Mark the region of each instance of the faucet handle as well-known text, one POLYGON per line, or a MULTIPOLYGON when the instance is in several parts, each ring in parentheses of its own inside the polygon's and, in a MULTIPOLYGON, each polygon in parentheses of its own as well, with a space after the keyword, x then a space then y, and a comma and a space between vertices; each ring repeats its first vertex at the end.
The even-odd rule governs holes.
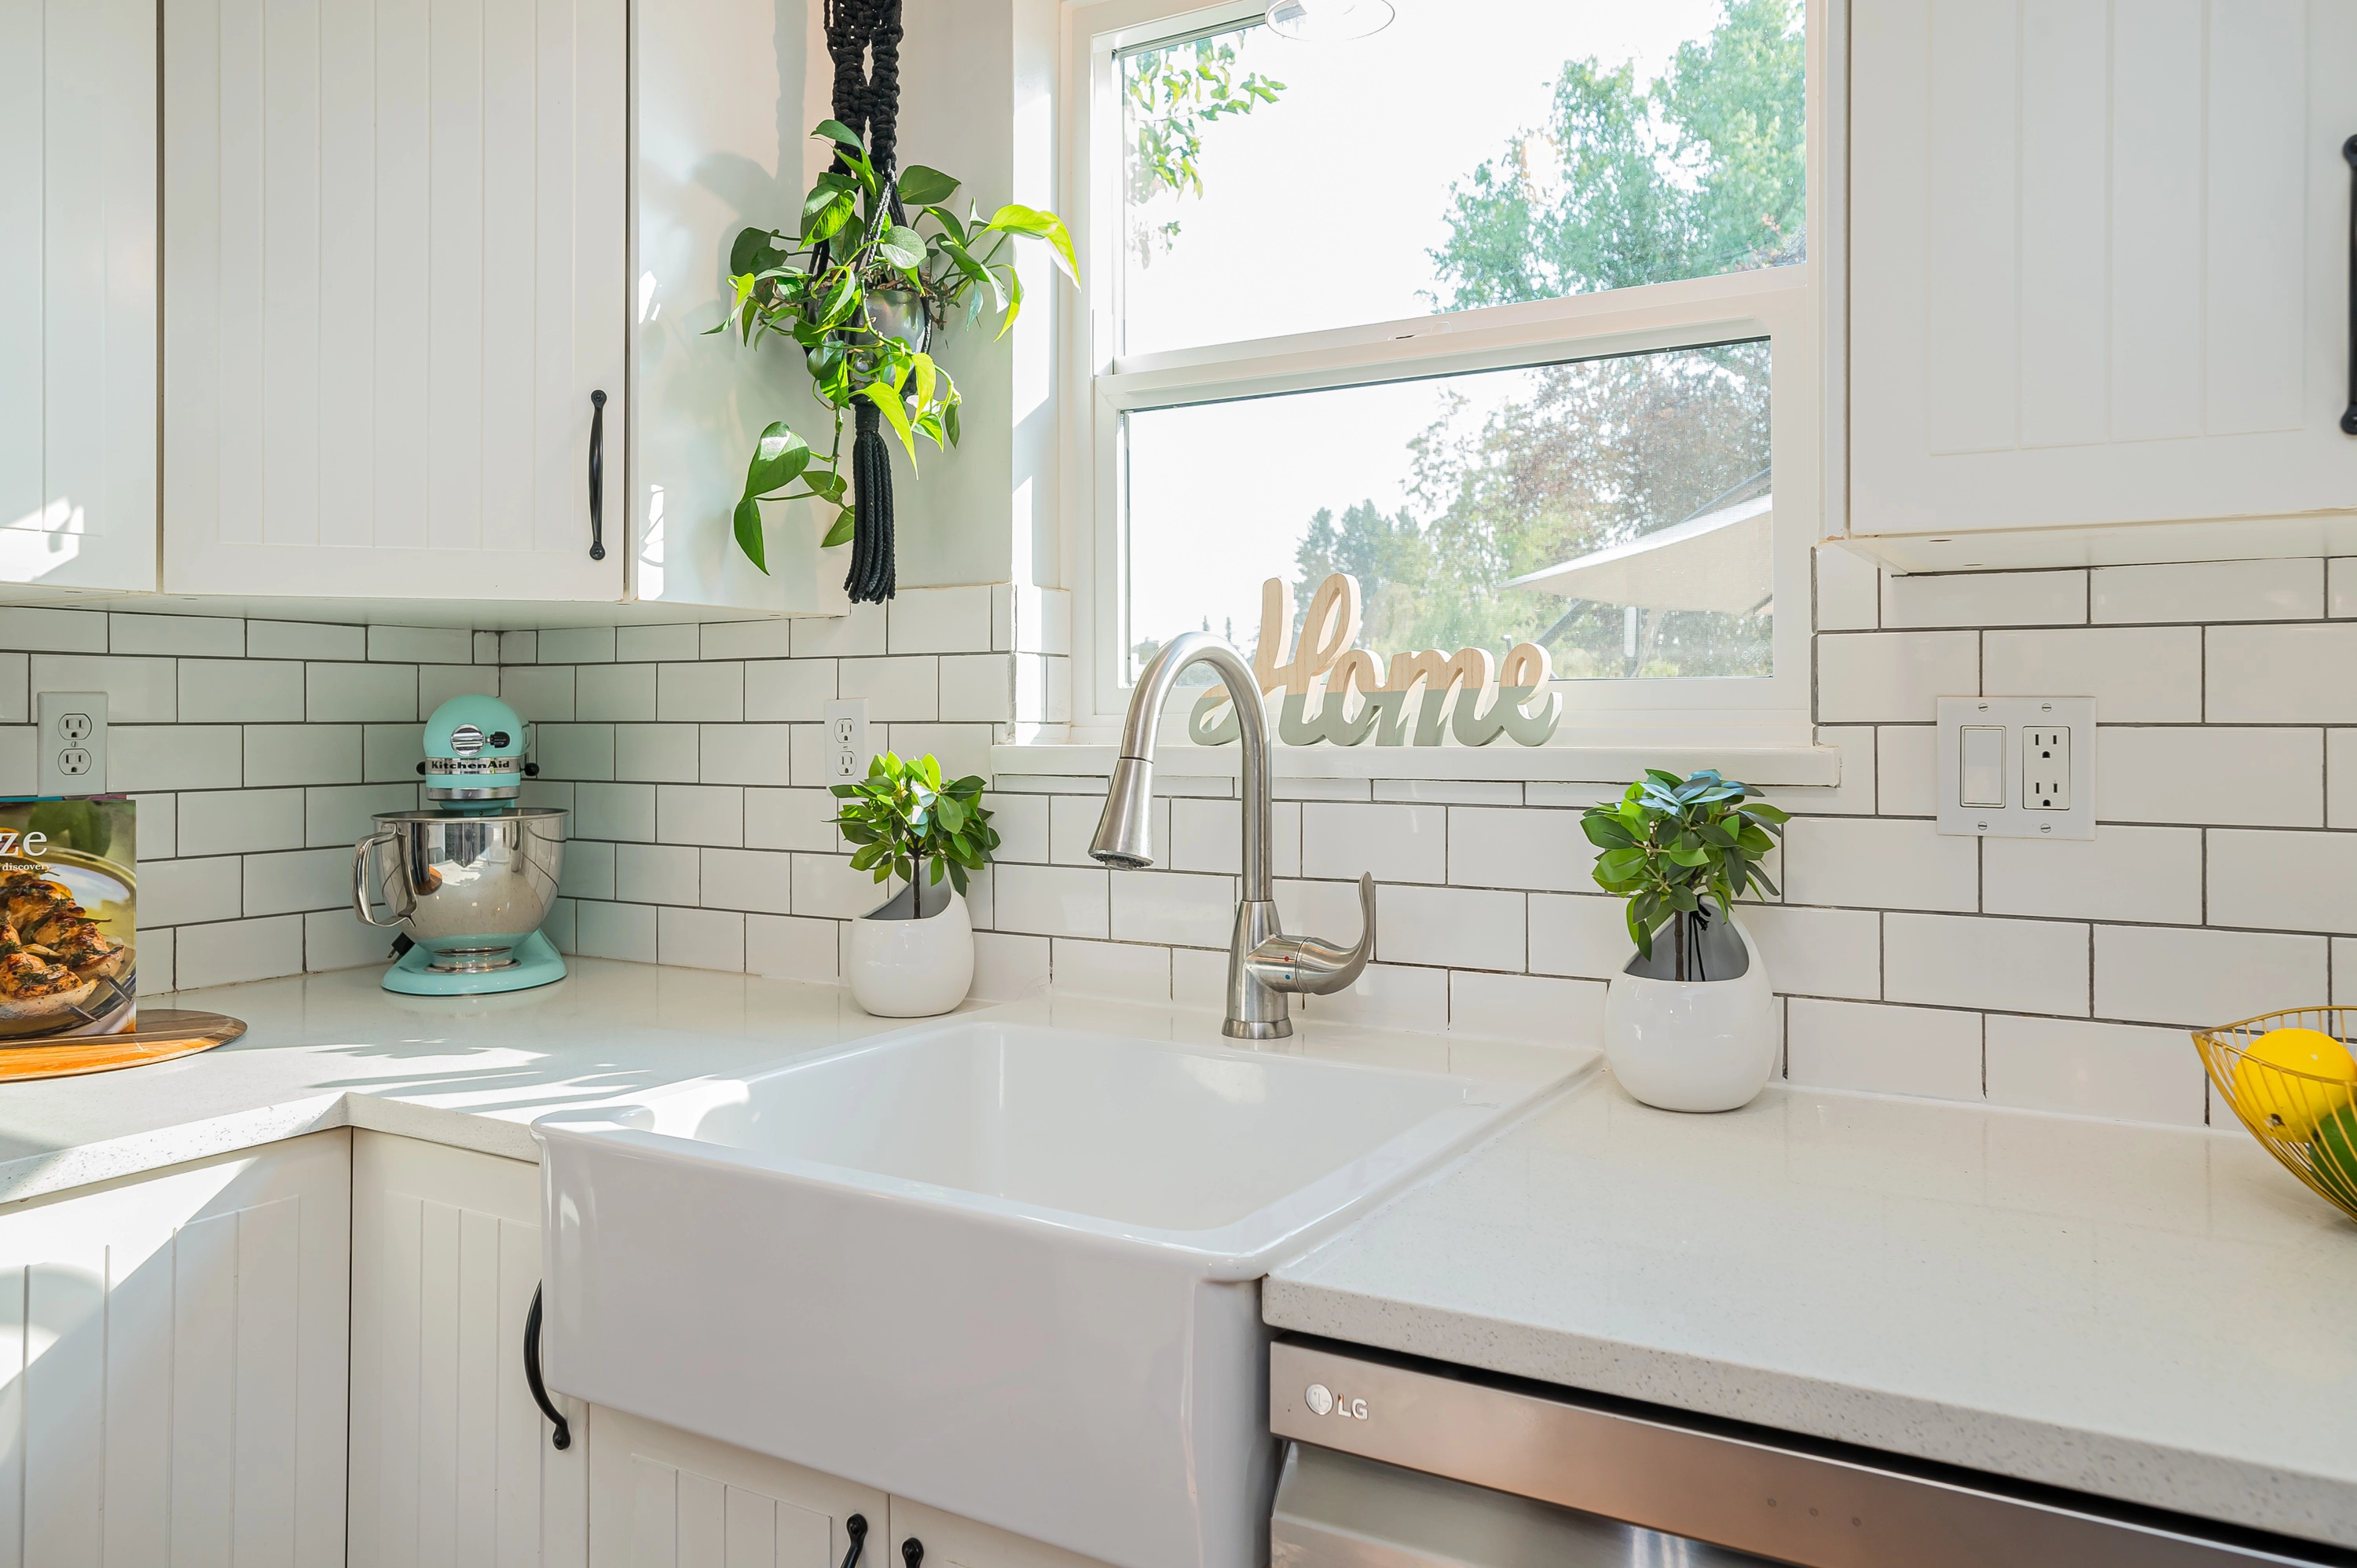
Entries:
POLYGON ((1371 875, 1362 875, 1358 885, 1362 914, 1362 933, 1355 945, 1346 950, 1317 938, 1276 936, 1263 941, 1245 957, 1246 968, 1267 986, 1279 991, 1323 995, 1343 990, 1360 978, 1373 950, 1376 932, 1376 886, 1371 875))

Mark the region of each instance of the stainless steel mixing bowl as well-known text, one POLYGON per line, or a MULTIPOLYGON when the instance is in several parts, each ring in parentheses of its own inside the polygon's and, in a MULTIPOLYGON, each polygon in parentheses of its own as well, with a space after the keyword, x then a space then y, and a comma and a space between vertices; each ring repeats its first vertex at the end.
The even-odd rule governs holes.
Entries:
POLYGON ((353 902, 358 917, 372 926, 398 926, 415 941, 436 950, 435 969, 460 972, 510 967, 509 947, 541 926, 555 896, 563 863, 566 811, 544 808, 524 808, 470 817, 420 810, 373 815, 379 831, 354 846, 353 902), (379 919, 371 906, 381 899, 393 918, 379 919))

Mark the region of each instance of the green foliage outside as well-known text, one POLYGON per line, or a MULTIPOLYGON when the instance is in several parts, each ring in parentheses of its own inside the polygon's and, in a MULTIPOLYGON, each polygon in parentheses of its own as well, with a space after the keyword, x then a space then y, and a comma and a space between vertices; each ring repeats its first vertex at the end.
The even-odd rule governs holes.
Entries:
POLYGON ((1706 768, 1683 780, 1669 772, 1649 768, 1617 801, 1587 808, 1581 824, 1587 840, 1600 851, 1593 871, 1594 881, 1606 891, 1624 897, 1627 929, 1640 953, 1650 960, 1656 929, 1673 920, 1676 950, 1675 980, 1689 980, 1689 951, 1707 918, 1706 898, 1732 918, 1732 904, 1754 884, 1775 895, 1776 886, 1758 868, 1788 820, 1787 812, 1751 799, 1761 791, 1706 768))
MULTIPOLYGON (((1222 118, 1248 114, 1262 103, 1274 103, 1286 84, 1255 71, 1237 76, 1238 55, 1232 35, 1206 38, 1125 54, 1120 61, 1125 103, 1134 139, 1127 172, 1130 205, 1140 207, 1162 194, 1202 196, 1203 129, 1222 118)), ((1150 263, 1157 250, 1168 251, 1181 231, 1178 220, 1135 230, 1129 238, 1142 263, 1150 263)))
POLYGON ((921 872, 935 886, 946 875, 959 894, 966 892, 969 874, 985 868, 1002 838, 989 824, 993 813, 977 803, 986 781, 974 775, 944 783, 937 759, 930 754, 905 761, 888 751, 872 759, 867 778, 858 783, 832 785, 831 792, 844 802, 833 822, 853 851, 852 868, 870 872, 878 885, 896 877, 914 885, 921 872))
MULTIPOLYGON (((1386 650, 1545 642, 1562 676, 1766 675, 1770 659, 1770 613, 1644 611, 1632 652, 1625 609, 1501 586, 1513 576, 1627 542, 1766 488, 1770 459, 1770 361, 1766 342, 1746 342, 1544 368, 1534 396, 1478 419, 1454 403, 1415 441, 1410 505, 1387 517, 1370 502, 1317 513, 1297 555, 1299 604, 1330 570, 1353 572, 1367 597, 1364 645, 1386 650)), ((1797 261, 1803 255, 1805 59, 1796 0, 1729 0, 1708 39, 1684 45, 1664 77, 1641 87, 1631 69, 1575 59, 1562 68, 1547 123, 1521 135, 1453 188, 1448 242, 1431 254, 1450 309, 1534 300, 1797 261)))

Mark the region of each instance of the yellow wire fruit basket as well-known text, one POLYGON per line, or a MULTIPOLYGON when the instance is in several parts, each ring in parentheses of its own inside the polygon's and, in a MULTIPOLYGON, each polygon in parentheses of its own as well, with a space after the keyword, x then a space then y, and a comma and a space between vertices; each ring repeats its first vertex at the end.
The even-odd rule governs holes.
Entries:
POLYGON ((2307 1186, 2357 1220, 2357 1080, 2293 1069, 2254 1055, 2253 1048, 2266 1035, 2281 1029, 2310 1029, 2348 1046, 2357 1008, 2328 1006, 2282 1011, 2191 1034, 2212 1085, 2254 1137, 2307 1186))

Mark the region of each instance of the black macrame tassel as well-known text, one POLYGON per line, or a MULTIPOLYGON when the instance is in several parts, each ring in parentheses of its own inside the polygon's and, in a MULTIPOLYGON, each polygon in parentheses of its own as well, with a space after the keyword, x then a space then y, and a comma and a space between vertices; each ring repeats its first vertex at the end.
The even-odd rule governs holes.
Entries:
MULTIPOLYGON (((863 137, 872 164, 884 185, 895 221, 903 220, 903 209, 894 185, 898 98, 898 47, 902 36, 901 0, 825 0, 824 27, 834 73, 832 102, 835 119, 863 137)), ((864 397, 856 403, 856 434, 852 455, 854 534, 852 563, 845 586, 852 602, 882 602, 896 594, 894 518, 888 447, 881 433, 881 410, 864 397)))

